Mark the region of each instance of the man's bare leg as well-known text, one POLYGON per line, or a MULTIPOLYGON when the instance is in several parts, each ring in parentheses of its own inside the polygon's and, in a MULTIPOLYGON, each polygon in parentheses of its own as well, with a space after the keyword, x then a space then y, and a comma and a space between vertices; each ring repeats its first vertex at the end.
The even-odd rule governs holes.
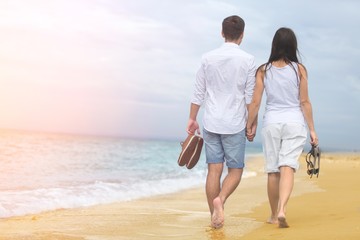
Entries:
POLYGON ((224 222, 224 206, 225 202, 227 199, 234 191, 236 189, 240 182, 243 171, 243 169, 229 168, 228 173, 224 180, 222 184, 222 187, 219 194, 216 198, 213 199, 213 205, 212 222, 212 226, 215 228, 220 228, 223 226, 224 222))
POLYGON ((208 164, 208 172, 206 182, 206 192, 210 213, 212 216, 214 209, 213 200, 219 195, 221 186, 220 187, 220 182, 223 169, 223 163, 215 163, 213 164, 208 164))

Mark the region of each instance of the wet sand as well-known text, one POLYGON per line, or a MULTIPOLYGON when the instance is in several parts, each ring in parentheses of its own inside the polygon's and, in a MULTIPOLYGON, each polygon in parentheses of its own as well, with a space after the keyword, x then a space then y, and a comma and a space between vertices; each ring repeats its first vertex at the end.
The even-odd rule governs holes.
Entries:
MULTIPOLYGON (((295 185, 292 196, 288 204, 287 218, 290 228, 280 229, 275 225, 265 224, 269 214, 266 191, 266 175, 260 171, 257 176, 243 179, 239 187, 228 200, 225 207, 225 225, 222 229, 214 230, 210 227, 210 217, 203 186, 182 192, 127 202, 122 202, 79 209, 59 210, 33 215, 4 219, 0 219, 0 240, 23 239, 55 239, 74 240, 87 239, 91 240, 134 239, 209 239, 213 240, 232 239, 360 239, 360 154, 329 154, 323 153, 321 161, 321 169, 319 177, 310 179, 306 174, 304 157, 300 158, 301 168, 295 176, 295 185)), ((248 161, 247 168, 251 170, 262 169, 262 156, 248 161)))

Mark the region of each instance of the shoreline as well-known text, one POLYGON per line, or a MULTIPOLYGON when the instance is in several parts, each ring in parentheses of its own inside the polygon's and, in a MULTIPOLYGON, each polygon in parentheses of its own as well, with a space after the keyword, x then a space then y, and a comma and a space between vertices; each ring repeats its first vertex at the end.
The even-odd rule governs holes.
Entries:
POLYGON ((288 205, 288 220, 290 225, 289 229, 279 229, 272 225, 265 223, 269 212, 266 191, 266 174, 259 172, 263 165, 263 157, 247 160, 247 170, 252 171, 257 168, 258 176, 242 179, 239 186, 226 202, 225 209, 225 226, 219 230, 215 230, 210 227, 210 216, 207 205, 204 187, 190 189, 174 193, 125 202, 121 202, 82 208, 51 211, 38 214, 0 219, 0 240, 35 239, 85 240, 138 239, 208 239, 214 240, 229 239, 336 239, 330 236, 342 236, 330 231, 346 232, 346 239, 358 239, 360 235, 360 192, 355 189, 344 188, 345 184, 352 183, 354 188, 359 186, 360 155, 349 153, 331 153, 322 155, 320 177, 310 179, 306 174, 303 155, 300 159, 301 166, 295 177, 294 189, 288 205), (346 215, 342 216, 340 206, 345 203, 346 215), (331 233, 327 238, 323 238, 323 231, 331 233), (329 199, 336 199, 336 207, 331 203, 329 199), (351 200, 340 199, 343 195, 351 200))

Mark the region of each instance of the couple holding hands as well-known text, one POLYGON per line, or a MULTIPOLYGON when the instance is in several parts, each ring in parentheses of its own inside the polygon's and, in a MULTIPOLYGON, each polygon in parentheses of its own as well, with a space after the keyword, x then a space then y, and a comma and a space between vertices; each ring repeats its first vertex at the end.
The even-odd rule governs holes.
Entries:
POLYGON ((206 182, 206 192, 211 218, 211 227, 220 229, 224 224, 224 205, 227 199, 240 183, 244 167, 245 147, 246 139, 253 142, 257 129, 258 113, 264 89, 266 93, 266 105, 261 132, 262 142, 265 159, 265 171, 268 175, 267 189, 271 212, 268 223, 275 224, 282 228, 289 227, 286 218, 286 205, 291 194, 294 182, 294 173, 299 167, 298 160, 306 142, 308 130, 310 134, 310 143, 314 146, 318 144, 318 139, 315 131, 311 104, 308 94, 308 84, 306 68, 299 62, 298 57, 297 39, 293 31, 288 28, 281 28, 277 30, 273 38, 270 56, 268 61, 257 68, 253 56, 239 48, 243 38, 245 24, 243 19, 238 16, 229 16, 222 21, 222 35, 226 42, 222 46, 203 55, 200 68, 196 75, 195 88, 190 110, 187 132, 191 134, 200 133, 197 117, 200 107, 204 106, 203 127, 202 133, 205 145, 206 161, 208 165, 208 170, 206 182), (228 172, 221 183, 224 162, 228 168, 228 172))

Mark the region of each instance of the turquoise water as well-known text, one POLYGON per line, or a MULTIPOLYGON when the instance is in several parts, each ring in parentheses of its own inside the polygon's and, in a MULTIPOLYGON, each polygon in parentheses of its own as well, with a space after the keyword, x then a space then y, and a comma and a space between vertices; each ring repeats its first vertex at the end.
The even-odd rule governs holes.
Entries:
MULTIPOLYGON (((176 162, 181 149, 179 141, 134 140, 118 138, 78 136, 61 134, 48 134, 1 130, 0 137, 0 217, 16 216, 64 208, 74 208, 121 201, 125 201, 162 194, 170 193, 198 186, 205 184, 206 166, 203 153, 197 165, 191 170, 178 166, 176 162)), ((247 150, 247 157, 259 154, 262 150, 258 147, 250 146, 247 150)), ((245 172, 243 177, 251 177, 257 173, 245 172)))

